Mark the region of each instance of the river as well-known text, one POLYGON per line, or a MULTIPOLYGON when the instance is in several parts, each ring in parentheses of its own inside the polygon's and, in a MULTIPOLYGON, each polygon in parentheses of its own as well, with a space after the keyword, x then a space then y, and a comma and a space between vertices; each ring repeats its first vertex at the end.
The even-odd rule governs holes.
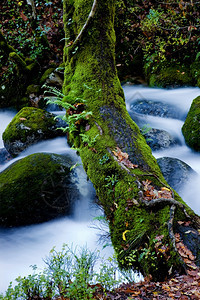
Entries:
MULTIPOLYGON (((98 243, 98 230, 94 228, 94 217, 98 216, 102 213, 93 203, 95 193, 92 185, 88 180, 81 166, 78 167, 79 184, 78 188, 83 196, 75 208, 74 214, 70 217, 65 217, 41 224, 18 228, 2 229, 0 231, 0 292, 3 292, 8 286, 9 282, 14 280, 19 275, 23 276, 31 273, 30 265, 38 265, 41 269, 44 265, 43 259, 55 245, 58 251, 63 243, 78 245, 84 245, 93 250, 98 249, 107 257, 112 254, 113 250, 110 246, 102 251, 103 245, 98 243)), ((153 153, 156 158, 165 156, 178 158, 182 160, 192 167, 200 175, 200 154, 194 152, 186 146, 181 131, 183 121, 189 109, 193 99, 200 94, 200 89, 198 88, 160 89, 139 86, 125 85, 124 89, 126 100, 127 110, 132 113, 130 107, 136 100, 143 99, 163 102, 169 105, 176 106, 178 114, 181 117, 176 119, 158 117, 146 115, 138 115, 138 117, 143 124, 148 124, 153 128, 163 129, 169 132, 173 136, 177 138, 180 142, 178 146, 159 151, 153 153)), ((18 159, 29 154, 39 152, 69 153, 74 156, 75 152, 69 148, 65 138, 57 138, 50 141, 45 141, 31 147, 17 158, 18 159)), ((194 179, 188 183, 181 192, 181 196, 191 207, 196 213, 200 214, 200 194, 198 188, 200 181, 199 175, 194 179)), ((15 111, 5 110, 0 110, 0 136, 15 114, 15 111)), ((0 149, 4 145, 0 137, 0 149)), ((11 161, 7 165, 0 167, 1 172, 11 161)))

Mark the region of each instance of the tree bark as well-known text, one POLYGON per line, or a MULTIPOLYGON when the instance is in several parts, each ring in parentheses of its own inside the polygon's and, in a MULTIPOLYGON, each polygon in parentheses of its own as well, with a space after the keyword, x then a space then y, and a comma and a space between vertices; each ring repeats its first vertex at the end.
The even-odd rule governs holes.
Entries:
MULTIPOLYGON (((114 22, 115 0, 73 0, 64 0, 64 21, 66 37, 66 41, 64 58, 65 62, 65 79, 63 89, 66 96, 63 100, 75 105, 75 113, 81 102, 84 110, 93 113, 83 120, 75 123, 76 131, 69 131, 69 141, 78 149, 85 171, 95 187, 99 202, 103 208, 109 224, 111 238, 120 267, 125 269, 132 268, 141 272, 145 275, 151 275, 154 280, 162 280, 167 276, 171 276, 176 272, 189 272, 196 269, 200 258, 199 218, 183 201, 177 193, 170 188, 164 179, 152 153, 138 127, 131 119, 126 109, 123 91, 118 78, 115 63, 115 41, 114 22), (196 244, 195 248, 186 243, 191 240, 193 234, 196 244), (184 257, 185 250, 188 261, 184 257), (93 6, 95 11, 91 14, 93 6), (182 245, 183 251, 179 251, 182 245)), ((67 115, 73 114, 72 110, 68 110, 67 115)))

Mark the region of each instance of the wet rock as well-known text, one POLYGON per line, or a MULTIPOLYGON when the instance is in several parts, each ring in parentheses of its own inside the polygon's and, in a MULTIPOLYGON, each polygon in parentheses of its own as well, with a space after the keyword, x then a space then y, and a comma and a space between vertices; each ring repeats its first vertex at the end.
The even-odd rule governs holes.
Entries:
POLYGON ((178 144, 179 142, 167 132, 163 130, 152 128, 145 134, 144 135, 148 145, 150 146, 153 151, 160 150, 174 146, 178 144))
POLYGON ((138 100, 132 104, 131 103, 130 109, 135 112, 141 114, 156 116, 162 117, 165 118, 171 118, 184 120, 185 116, 184 117, 177 109, 177 107, 164 103, 158 101, 148 100, 144 100, 138 100))
POLYGON ((17 114, 10 123, 5 130, 3 134, 3 139, 4 145, 8 152, 14 157, 16 156, 28 147, 38 142, 46 139, 50 139, 55 137, 63 135, 63 130, 56 130, 63 125, 60 120, 55 119, 55 115, 52 114, 41 109, 30 107, 26 107, 21 110, 17 114))
POLYGON ((28 156, 15 162, 2 172, 0 174, 0 225, 5 227, 26 225, 30 224, 39 223, 70 213, 74 201, 78 200, 79 194, 76 184, 77 178, 76 170, 70 170, 70 168, 73 164, 72 159, 68 156, 45 153, 37 153, 28 156))
POLYGON ((8 161, 12 158, 11 156, 5 148, 1 148, 0 151, 0 165, 2 165, 8 161))
POLYGON ((178 159, 169 157, 164 157, 157 159, 158 164, 164 177, 170 186, 174 189, 175 189, 179 194, 184 187, 184 186, 192 176, 196 175, 196 172, 188 165, 184 162, 178 159))

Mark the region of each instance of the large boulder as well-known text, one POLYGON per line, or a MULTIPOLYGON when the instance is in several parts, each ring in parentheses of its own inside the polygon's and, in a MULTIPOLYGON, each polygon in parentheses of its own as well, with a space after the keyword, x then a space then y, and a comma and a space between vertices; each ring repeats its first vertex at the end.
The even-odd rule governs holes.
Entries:
POLYGON ((0 174, 0 226, 19 226, 47 221, 56 217, 70 213, 74 201, 78 199, 79 193, 76 186, 76 181, 77 179, 75 171, 70 169, 73 164, 72 160, 67 156, 43 153, 36 153, 28 156, 15 162, 6 169, 0 174))
POLYGON ((8 152, 14 157, 16 156, 28 147, 33 144, 46 139, 50 139, 63 134, 62 130, 57 130, 60 126, 60 122, 57 120, 55 120, 55 115, 52 114, 44 110, 38 108, 30 107, 25 107, 19 111, 10 123, 5 130, 3 134, 3 139, 4 145, 8 152))
POLYGON ((200 96, 199 96, 193 100, 192 104, 188 113, 184 124, 182 128, 182 132, 184 136, 186 144, 190 147, 196 151, 200 151, 200 96))
POLYGON ((162 172, 164 177, 170 186, 174 189, 179 193, 183 190, 184 187, 188 182, 191 177, 196 175, 196 173, 189 165, 182 161, 176 158, 167 157, 163 157, 156 160, 162 172))

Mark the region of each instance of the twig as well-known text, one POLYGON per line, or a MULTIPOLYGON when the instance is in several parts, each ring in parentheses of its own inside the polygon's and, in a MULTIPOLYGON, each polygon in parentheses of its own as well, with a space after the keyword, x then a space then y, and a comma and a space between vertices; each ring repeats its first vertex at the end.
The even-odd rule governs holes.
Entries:
POLYGON ((174 248, 176 249, 175 240, 175 238, 173 230, 173 224, 175 212, 176 206, 173 204, 170 209, 170 218, 168 222, 168 226, 169 236, 172 242, 174 248))
POLYGON ((157 205, 157 204, 161 204, 164 203, 166 205, 171 205, 169 204, 177 206, 184 212, 185 216, 189 219, 191 219, 191 218, 188 214, 185 209, 185 205, 179 202, 172 198, 155 198, 157 199, 153 199, 149 201, 142 199, 143 200, 139 200, 148 207, 153 207, 157 205))
POLYGON ((100 135, 104 134, 103 133, 103 131, 99 124, 95 121, 96 122, 94 122, 98 129, 99 129, 100 135))
POLYGON ((175 236, 173 230, 173 225, 175 212, 176 206, 173 204, 170 209, 170 218, 168 222, 168 228, 169 236, 172 242, 173 247, 175 251, 178 255, 182 263, 182 265, 187 275, 187 269, 185 263, 179 253, 176 247, 176 243, 175 236))
POLYGON ((96 10, 97 4, 97 0, 94 0, 93 3, 92 8, 85 23, 82 28, 78 35, 74 41, 72 45, 73 46, 75 46, 81 39, 85 30, 86 30, 91 19, 92 17, 93 19, 96 10))

